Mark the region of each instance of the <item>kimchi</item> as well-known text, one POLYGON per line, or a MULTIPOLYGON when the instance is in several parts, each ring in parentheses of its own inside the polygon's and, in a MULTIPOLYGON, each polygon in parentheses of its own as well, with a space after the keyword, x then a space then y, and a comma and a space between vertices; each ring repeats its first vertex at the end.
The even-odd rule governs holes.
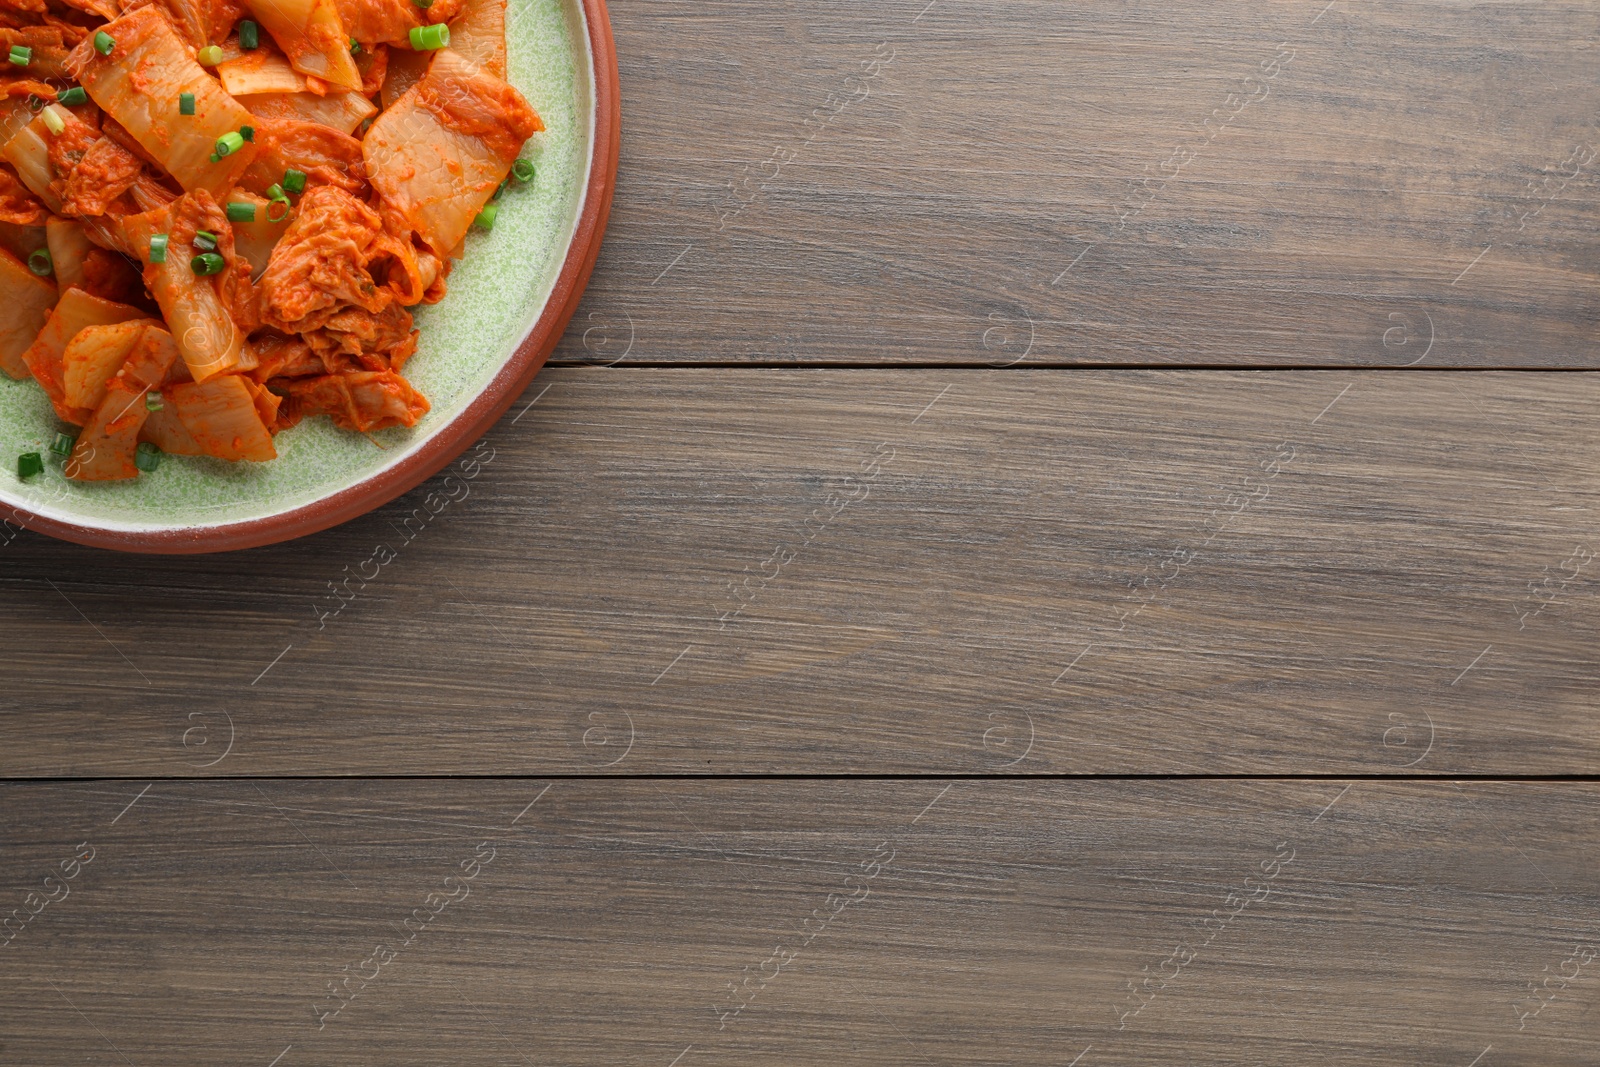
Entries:
MULTIPOLYGON (((520 153, 544 123, 506 76, 505 0, 79 0, 66 4, 13 1, 0 28, 11 60, 0 73, 0 369, 43 390, 60 422, 52 447, 61 475, 75 481, 130 480, 157 469, 163 455, 203 456, 237 463, 275 460, 274 436, 307 418, 325 418, 351 434, 414 426, 429 412, 429 401, 404 375, 420 344, 412 309, 444 298, 451 268, 472 228, 492 230, 501 191, 534 173, 520 153)), ((24 478, 50 469, 32 452, 18 462, 24 478)))

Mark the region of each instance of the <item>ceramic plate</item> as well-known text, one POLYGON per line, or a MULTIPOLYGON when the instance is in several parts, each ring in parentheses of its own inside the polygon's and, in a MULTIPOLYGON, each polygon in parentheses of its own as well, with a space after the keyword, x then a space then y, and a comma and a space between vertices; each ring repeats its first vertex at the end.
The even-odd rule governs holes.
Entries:
POLYGON ((526 388, 563 332, 597 256, 615 180, 620 122, 615 55, 604 0, 513 0, 507 8, 508 77, 539 113, 547 129, 530 140, 522 155, 538 167, 533 183, 507 190, 492 233, 473 231, 441 304, 414 309, 421 342, 404 373, 433 405, 415 427, 361 435, 338 430, 325 418, 308 419, 274 437, 280 458, 265 464, 231 463, 203 457, 165 456, 158 471, 122 483, 68 482, 47 447, 60 425, 38 384, 0 379, 0 515, 14 524, 83 544, 144 552, 209 552, 263 545, 324 529, 380 506, 430 477, 485 432, 526 388), (16 475, 15 456, 32 450, 50 457, 46 472, 22 482, 16 475))

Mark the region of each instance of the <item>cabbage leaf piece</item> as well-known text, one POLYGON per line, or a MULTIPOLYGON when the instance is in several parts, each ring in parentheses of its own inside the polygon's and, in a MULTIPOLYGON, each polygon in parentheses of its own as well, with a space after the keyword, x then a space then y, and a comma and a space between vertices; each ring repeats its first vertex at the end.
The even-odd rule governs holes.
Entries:
POLYGON ((205 189, 220 197, 249 165, 255 149, 249 143, 212 163, 217 140, 251 123, 250 113, 201 67, 160 9, 150 6, 133 9, 102 28, 116 42, 110 54, 102 56, 93 46, 94 36, 87 37, 70 56, 68 65, 96 104, 115 118, 151 157, 163 166, 186 191, 205 189), (194 96, 194 115, 182 115, 181 98, 185 93, 194 96))
POLYGON ((44 327, 57 300, 57 287, 47 279, 35 275, 21 259, 4 249, 0 249, 0 291, 6 295, 0 303, 0 368, 13 379, 24 379, 30 375, 23 355, 33 344, 44 327))
POLYGON ((387 206, 400 216, 439 257, 447 256, 460 244, 472 222, 507 175, 527 138, 545 126, 516 89, 460 54, 448 49, 439 50, 426 75, 374 121, 362 143, 368 178, 387 206))

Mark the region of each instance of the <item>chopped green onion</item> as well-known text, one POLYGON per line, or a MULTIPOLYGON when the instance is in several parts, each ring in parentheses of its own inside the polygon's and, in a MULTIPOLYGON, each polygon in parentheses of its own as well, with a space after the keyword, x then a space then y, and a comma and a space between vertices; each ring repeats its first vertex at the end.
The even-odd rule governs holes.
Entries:
POLYGON ((536 174, 535 166, 530 161, 523 159, 517 159, 513 165, 512 170, 513 177, 520 183, 525 183, 533 180, 536 174))
POLYGON ((254 222, 256 218, 256 205, 246 202, 231 202, 226 205, 225 213, 230 222, 254 222))
POLYGON ((411 28, 409 32, 409 40, 412 48, 417 51, 438 50, 448 46, 450 38, 448 26, 441 23, 411 28))
POLYGON ((265 192, 265 196, 269 201, 273 201, 287 198, 281 185, 275 183, 268 188, 265 192))
POLYGON ((504 179, 497 187, 490 197, 491 201, 497 201, 504 192, 509 183, 509 179, 504 179))
POLYGON ((253 126, 249 125, 242 125, 239 130, 240 135, 245 142, 253 142, 255 130, 253 126))
POLYGON ((53 272, 53 260, 48 248, 41 248, 34 251, 28 258, 27 262, 30 270, 40 277, 47 277, 53 272))
POLYGON ((76 86, 58 92, 57 101, 63 105, 72 106, 84 105, 87 101, 87 94, 85 89, 80 86, 76 86))
POLYGON ((164 401, 160 392, 153 390, 145 394, 145 406, 147 411, 154 412, 162 411, 164 408, 164 401))
POLYGON ((196 102, 194 94, 190 93, 181 93, 179 99, 179 104, 180 114, 186 116, 192 116, 196 114, 196 102))
POLYGON ((44 471, 44 462, 41 454, 37 452, 21 454, 18 459, 17 470, 19 479, 26 479, 44 471))
POLYGON ((215 252, 218 244, 218 235, 207 231, 197 231, 192 242, 193 247, 203 252, 215 252))
POLYGON ((292 204, 286 197, 280 196, 271 200, 266 209, 265 216, 267 221, 274 224, 283 222, 288 219, 292 211, 292 204))
POLYGON ((243 136, 237 132, 229 132, 218 139, 215 144, 214 151, 217 157, 225 157, 242 148, 245 142, 243 136))
POLYGON ((226 262, 222 256, 212 251, 194 256, 191 261, 191 271, 198 276, 206 276, 218 274, 225 268, 226 262))
POLYGON ((115 39, 103 31, 96 32, 93 43, 95 49, 100 55, 107 56, 112 52, 115 46, 115 39))
POLYGON ((15 65, 25 67, 32 61, 32 49, 26 46, 12 45, 9 52, 9 61, 15 65))
POLYGON ((150 239, 149 246, 149 262, 153 264, 160 264, 166 262, 169 239, 167 233, 153 235, 150 239))
POLYGON ((33 94, 28 95, 27 102, 30 112, 37 114, 44 108, 46 104, 45 100, 33 94))
POLYGON ((490 203, 485 205, 474 220, 474 224, 487 231, 492 230, 498 211, 498 204, 490 203))
POLYGON ((220 46, 210 45, 199 50, 196 55, 197 62, 203 67, 215 67, 223 61, 223 51, 220 46))
POLYGON ((139 470, 147 473, 153 472, 159 468, 163 453, 157 446, 150 442, 140 442, 136 448, 135 463, 139 470))
POLYGON ((291 168, 286 170, 281 184, 283 189, 289 193, 298 194, 304 191, 306 185, 307 175, 299 170, 291 168))
POLYGON ((75 438, 65 432, 58 432, 49 447, 50 451, 59 456, 65 457, 70 455, 75 444, 75 438))
POLYGON ((348 48, 350 55, 355 56, 361 54, 361 44, 352 36, 349 40, 348 48))
POLYGON ((411 0, 415 5, 423 10, 427 10, 431 7, 434 0, 411 0))
POLYGON ((239 44, 242 49, 251 50, 256 49, 259 45, 259 26, 253 21, 246 20, 240 23, 238 29, 239 44))
POLYGON ((59 135, 65 128, 65 121, 50 107, 46 107, 40 116, 51 133, 59 135))

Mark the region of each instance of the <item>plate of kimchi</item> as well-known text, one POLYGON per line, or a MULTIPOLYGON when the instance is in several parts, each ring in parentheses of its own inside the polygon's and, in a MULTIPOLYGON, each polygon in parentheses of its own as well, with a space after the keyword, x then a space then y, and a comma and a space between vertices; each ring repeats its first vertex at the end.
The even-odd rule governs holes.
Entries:
POLYGON ((0 519, 80 543, 138 551, 203 552, 263 545, 325 528, 381 505, 426 480, 489 429, 530 382, 567 325, 597 255, 614 185, 619 123, 615 57, 603 1, 598 0, 369 0, 0 0, 0 334, 0 519))

